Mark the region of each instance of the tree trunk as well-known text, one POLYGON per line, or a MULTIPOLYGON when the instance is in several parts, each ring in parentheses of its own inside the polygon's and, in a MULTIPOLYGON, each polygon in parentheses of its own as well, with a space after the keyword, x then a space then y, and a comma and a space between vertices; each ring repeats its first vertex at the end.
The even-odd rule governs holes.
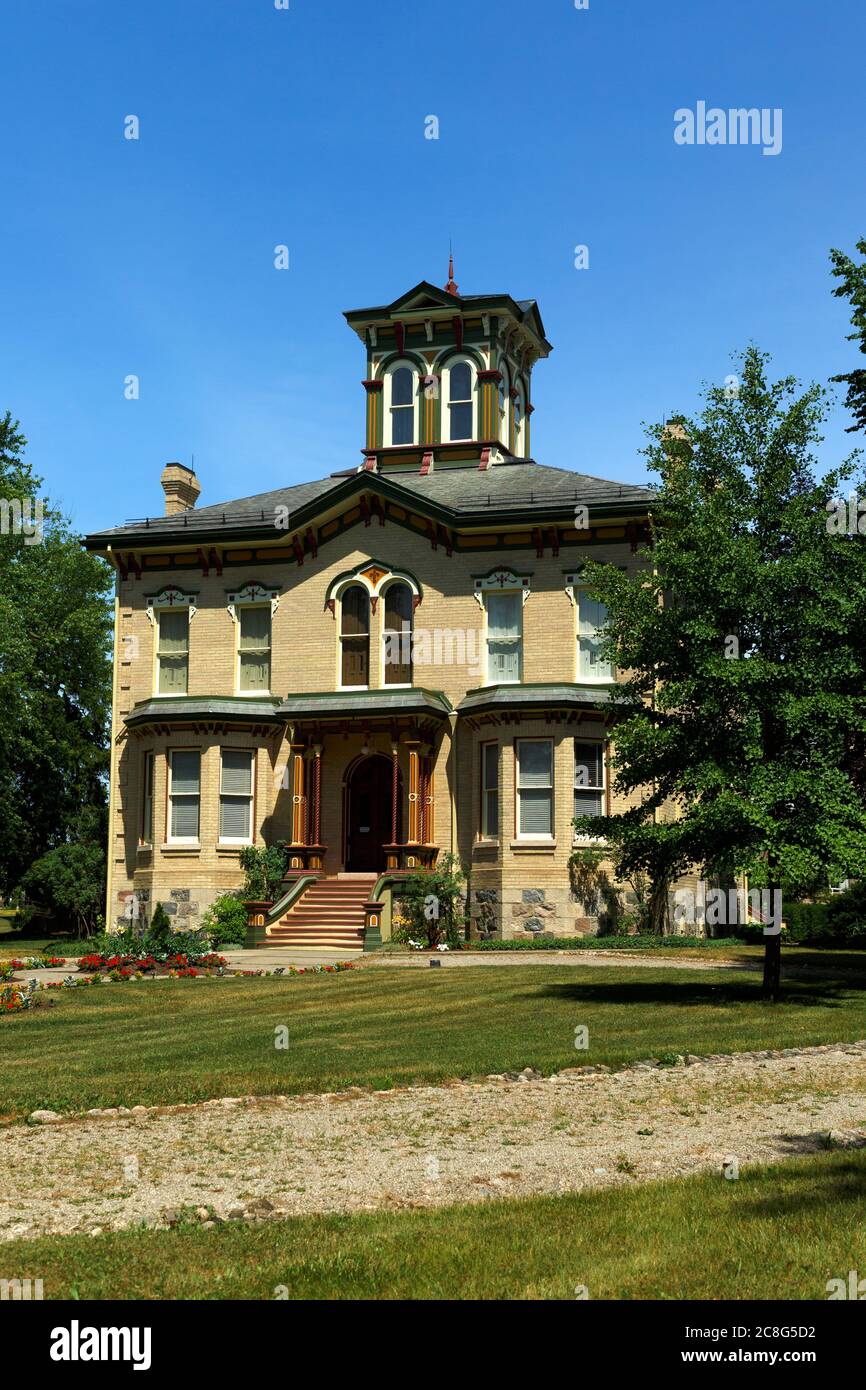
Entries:
MULTIPOLYGON (((763 983, 763 998, 774 1003, 779 1001, 780 995, 781 955, 781 936, 780 931, 774 935, 765 935, 765 949, 763 983)), ((772 913, 776 898, 777 888, 771 883, 769 900, 772 913)))

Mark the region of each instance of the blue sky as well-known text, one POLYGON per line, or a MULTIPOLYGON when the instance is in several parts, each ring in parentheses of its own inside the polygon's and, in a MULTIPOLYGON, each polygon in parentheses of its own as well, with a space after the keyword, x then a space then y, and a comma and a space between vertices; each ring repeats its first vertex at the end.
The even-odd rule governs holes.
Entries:
MULTIPOLYGON (((622 480, 643 480, 642 422, 693 408, 702 380, 723 380, 733 352, 751 340, 774 354, 776 373, 821 380, 857 364, 844 303, 832 298, 827 250, 866 235, 866 104, 862 101, 866 11, 861 0, 726 0, 593 0, 580 12, 571 0, 499 0, 492 5, 292 0, 286 12, 269 0, 81 0, 11 5, 0 10, 0 147, 4 180, 0 229, 0 406, 22 420, 33 465, 81 531, 163 511, 159 474, 166 460, 195 461, 204 505, 318 476, 359 462, 363 428, 363 348, 342 320, 342 310, 390 300, 424 278, 444 283, 451 237, 461 290, 537 297, 554 352, 534 373, 533 452, 538 461, 622 480), (682 147, 673 142, 674 111, 703 100, 711 106, 782 108, 784 149, 775 158, 752 146, 682 147), (274 269, 275 245, 290 248, 290 270, 274 269), (124 117, 140 119, 140 140, 124 140, 124 117), (439 141, 424 139, 425 116, 439 117, 439 141), (577 244, 589 246, 589 270, 573 268, 577 244), (123 398, 128 374, 140 378, 140 399, 123 398)), ((829 465, 852 447, 841 403, 830 420, 822 460, 829 465)))

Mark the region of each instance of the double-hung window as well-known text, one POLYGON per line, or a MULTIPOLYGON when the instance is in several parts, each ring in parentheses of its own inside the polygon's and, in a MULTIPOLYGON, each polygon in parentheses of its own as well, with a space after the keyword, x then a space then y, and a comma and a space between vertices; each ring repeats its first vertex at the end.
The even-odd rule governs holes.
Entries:
POLYGON ((201 756, 198 750, 171 750, 169 757, 169 843, 182 843, 197 844, 199 838, 200 806, 201 756))
POLYGON ((222 843, 252 844, 254 771, 254 752, 247 750, 223 749, 221 755, 220 805, 219 818, 219 838, 222 843))
POLYGON ((159 610, 157 622, 157 693, 172 695, 186 695, 188 687, 189 648, 189 613, 187 608, 159 610))
POLYGON ((487 630, 487 684, 519 683, 522 675, 522 618, 523 596, 521 592, 490 592, 486 596, 487 630))
POLYGON ((241 693, 264 691, 270 691, 271 673, 271 609, 269 604, 238 607, 238 634, 239 666, 238 688, 241 693))
POLYGON ((140 845, 150 846, 153 842, 154 808, 154 778, 155 756, 153 752, 144 753, 142 772, 142 807, 140 845))
POLYGON ((577 671, 578 679, 608 681, 614 678, 612 664, 600 656, 600 649, 608 619, 608 613, 606 605, 591 597, 587 590, 580 590, 577 595, 578 605, 578 652, 577 671))
MULTIPOLYGON (((577 822, 604 814, 605 771, 604 764, 604 744, 600 741, 575 741, 574 747, 575 757, 574 782, 574 817, 577 822)), ((578 826, 576 833, 581 834, 578 826)))
POLYGON ((481 744, 481 834, 483 839, 496 839, 499 834, 499 744, 495 742, 481 744))
POLYGON ((517 740, 517 838, 536 839, 551 838, 553 833, 553 742, 547 739, 517 740))

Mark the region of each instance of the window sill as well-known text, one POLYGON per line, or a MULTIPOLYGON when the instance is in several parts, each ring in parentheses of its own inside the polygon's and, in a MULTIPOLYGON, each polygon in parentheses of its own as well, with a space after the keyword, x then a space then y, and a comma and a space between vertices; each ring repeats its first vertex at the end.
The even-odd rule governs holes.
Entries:
POLYGON ((609 846, 607 840, 602 837, 597 837, 575 834, 572 842, 575 847, 584 846, 605 847, 609 846))
POLYGON ((198 841, 194 842, 166 842, 160 847, 162 854, 176 854, 180 855, 187 854, 200 854, 201 850, 201 843, 198 841))
POLYGON ((553 837, 536 839, 530 838, 518 838, 509 842, 509 848, 513 851, 552 852, 556 850, 557 842, 553 837))
POLYGON ((500 847, 500 842, 498 838, 494 839, 490 838, 480 838, 475 841, 473 845, 473 853, 477 852, 480 854, 498 854, 500 847))
POLYGON ((153 852, 153 843, 140 843, 137 847, 136 852, 138 855, 145 856, 150 856, 153 852))
POLYGON ((263 689, 259 690, 237 690, 235 693, 235 698, 248 698, 252 699, 257 698, 261 698, 265 699, 272 698, 276 698, 270 689, 263 689))
POLYGON ((217 852, 225 854, 232 853, 238 854, 243 849, 250 846, 252 842, 248 840, 242 842, 218 841, 215 847, 217 852))

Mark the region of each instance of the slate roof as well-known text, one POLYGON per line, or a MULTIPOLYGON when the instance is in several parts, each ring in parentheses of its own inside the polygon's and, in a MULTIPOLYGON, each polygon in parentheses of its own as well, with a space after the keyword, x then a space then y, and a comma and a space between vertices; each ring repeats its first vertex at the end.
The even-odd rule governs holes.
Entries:
POLYGON ((221 539, 227 536, 259 534, 273 538, 276 507, 289 508, 289 528, 285 534, 312 520, 324 504, 359 491, 378 491, 397 500, 426 504, 433 514, 455 523, 471 520, 482 524, 500 514, 523 514, 540 519, 566 514, 579 502, 595 512, 641 513, 657 496, 652 488, 615 482, 566 469, 516 459, 499 463, 483 471, 477 467, 441 467, 425 476, 413 471, 359 472, 352 469, 331 476, 217 504, 194 508, 180 514, 142 519, 86 536, 83 544, 94 551, 116 544, 157 544, 169 538, 175 541, 221 539))

